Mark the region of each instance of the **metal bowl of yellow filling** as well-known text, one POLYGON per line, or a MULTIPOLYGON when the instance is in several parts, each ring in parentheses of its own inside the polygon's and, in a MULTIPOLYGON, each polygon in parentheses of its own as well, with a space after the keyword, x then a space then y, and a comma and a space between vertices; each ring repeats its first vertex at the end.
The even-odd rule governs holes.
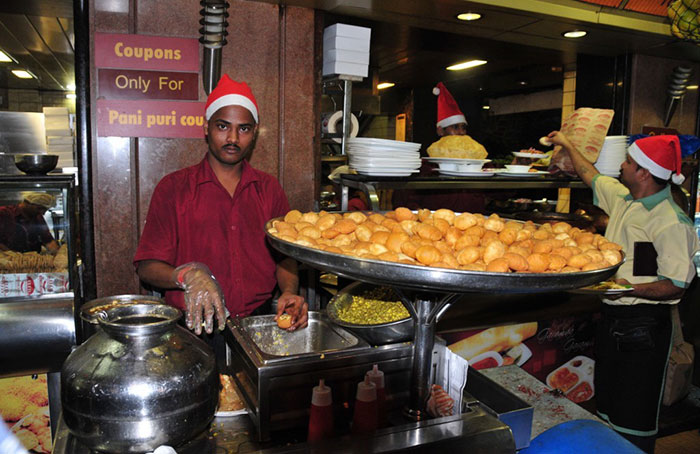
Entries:
POLYGON ((357 282, 348 286, 337 294, 329 303, 326 308, 326 314, 332 322, 347 329, 373 345, 380 345, 413 340, 414 323, 410 314, 390 287, 378 286, 361 282, 357 282))

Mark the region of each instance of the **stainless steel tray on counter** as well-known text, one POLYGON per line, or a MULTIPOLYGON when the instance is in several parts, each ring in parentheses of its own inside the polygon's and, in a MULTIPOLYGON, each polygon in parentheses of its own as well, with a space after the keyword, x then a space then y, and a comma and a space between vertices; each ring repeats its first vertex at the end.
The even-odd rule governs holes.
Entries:
POLYGON ((274 248, 287 255, 314 267, 354 279, 377 284, 384 284, 418 290, 429 290, 448 293, 460 293, 476 291, 491 291, 503 293, 534 293, 575 289, 603 281, 614 275, 625 259, 613 266, 591 271, 567 273, 512 273, 480 272, 429 267, 361 258, 328 252, 292 243, 273 236, 269 232, 273 222, 282 218, 269 220, 265 227, 268 239, 274 248))

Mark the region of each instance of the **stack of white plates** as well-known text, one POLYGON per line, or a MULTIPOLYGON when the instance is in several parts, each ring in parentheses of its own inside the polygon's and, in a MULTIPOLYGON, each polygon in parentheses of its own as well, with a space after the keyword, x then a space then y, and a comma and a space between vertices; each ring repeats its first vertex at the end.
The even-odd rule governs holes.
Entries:
POLYGON ((627 136, 623 135, 621 136, 607 136, 598 158, 598 159, 594 165, 601 174, 613 177, 618 177, 620 173, 620 166, 626 157, 627 149, 627 136))
POLYGON ((361 174, 372 176, 408 176, 419 171, 421 161, 419 152, 421 145, 416 143, 373 138, 348 138, 346 150, 349 160, 349 166, 361 174))

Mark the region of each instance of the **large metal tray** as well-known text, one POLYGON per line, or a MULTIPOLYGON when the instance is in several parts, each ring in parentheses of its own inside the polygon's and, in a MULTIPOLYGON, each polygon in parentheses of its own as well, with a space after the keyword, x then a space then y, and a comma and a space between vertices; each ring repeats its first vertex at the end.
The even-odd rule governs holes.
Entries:
POLYGON ((266 223, 265 230, 271 245, 281 252, 299 261, 320 269, 354 279, 377 284, 385 284, 417 290, 428 290, 447 293, 480 292, 519 293, 534 293, 575 289, 603 281, 614 275, 625 259, 616 265, 606 268, 591 271, 571 273, 510 273, 480 272, 428 267, 399 263, 367 259, 332 253, 292 243, 273 236, 269 232, 273 222, 283 218, 275 218, 266 223))

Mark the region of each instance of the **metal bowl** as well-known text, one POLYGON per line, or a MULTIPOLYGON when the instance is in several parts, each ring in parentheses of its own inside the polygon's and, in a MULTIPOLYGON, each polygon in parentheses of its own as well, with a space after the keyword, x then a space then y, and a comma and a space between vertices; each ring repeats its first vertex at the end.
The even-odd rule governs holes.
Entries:
POLYGON ((23 172, 30 175, 44 175, 56 168, 59 156, 58 155, 42 154, 23 154, 21 155, 15 155, 15 164, 18 169, 23 172))
POLYGON ((382 324, 370 325, 363 325, 351 323, 341 320, 338 316, 339 310, 352 303, 352 297, 364 295, 368 291, 377 286, 361 282, 357 282, 348 286, 337 294, 328 304, 325 310, 328 318, 334 323, 354 333, 372 345, 381 345, 413 340, 414 331, 414 322, 411 317, 396 321, 382 324))

